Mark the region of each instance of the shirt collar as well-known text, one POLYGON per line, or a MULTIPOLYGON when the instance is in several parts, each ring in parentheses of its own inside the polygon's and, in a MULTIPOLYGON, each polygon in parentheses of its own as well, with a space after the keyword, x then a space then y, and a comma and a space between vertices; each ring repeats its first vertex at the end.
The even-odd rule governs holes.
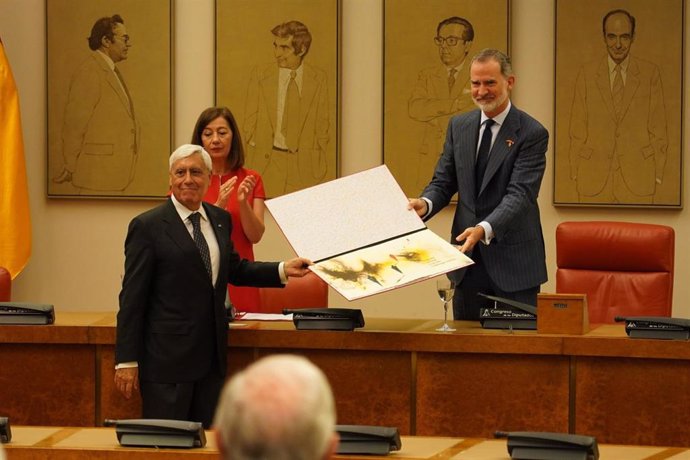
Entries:
MULTIPOLYGON (((620 63, 620 68, 622 73, 628 72, 627 71, 627 69, 629 65, 630 55, 628 54, 624 60, 620 63)), ((613 75, 615 67, 617 65, 615 61, 614 62, 610 55, 607 55, 607 57, 609 73, 613 75)))
POLYGON ((173 193, 170 197, 175 208, 182 221, 186 221, 190 215, 196 212, 199 212, 203 220, 209 220, 206 213, 203 203, 198 210, 198 211, 194 211, 190 210, 177 200, 173 193))
POLYGON ((446 71, 450 76, 451 69, 455 69, 456 71, 456 75, 459 74, 462 69, 463 69, 465 60, 463 60, 459 65, 451 67, 446 67, 446 71))
MULTIPOLYGON (((508 104, 505 109, 501 113, 497 115, 492 118, 497 125, 501 126, 504 122, 512 106, 511 100, 508 100, 508 104)), ((489 118, 482 110, 481 113, 480 125, 483 125, 485 121, 489 118)))
MULTIPOLYGON (((279 69, 279 73, 281 77, 281 79, 284 78, 289 80, 292 69, 281 67, 279 69)), ((294 69, 296 72, 296 79, 301 80, 303 72, 303 64, 299 64, 301 65, 296 69, 294 69)))
POLYGON ((95 50, 105 61, 111 70, 115 71, 115 64, 109 56, 105 53, 99 50, 95 50))

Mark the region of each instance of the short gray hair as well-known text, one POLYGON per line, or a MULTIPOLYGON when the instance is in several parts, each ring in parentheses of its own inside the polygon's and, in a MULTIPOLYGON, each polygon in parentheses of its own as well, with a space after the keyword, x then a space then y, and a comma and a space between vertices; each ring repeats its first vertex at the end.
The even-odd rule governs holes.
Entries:
POLYGON ((215 417, 214 426, 219 435, 220 448, 226 459, 239 460, 261 459, 266 460, 318 460, 326 455, 334 435, 336 418, 334 399, 329 383, 321 370, 304 357, 293 355, 270 355, 254 363, 233 377, 224 387, 215 417))
POLYGON ((499 50, 490 48, 485 48, 476 54, 472 59, 471 63, 478 62, 482 63, 493 60, 499 63, 501 72, 504 77, 507 78, 514 75, 510 58, 505 54, 499 50))
POLYGON ((212 170, 212 161, 210 156, 206 150, 202 146, 191 144, 184 144, 179 147, 170 155, 169 160, 169 171, 173 171, 172 170, 174 163, 180 160, 192 155, 196 153, 200 153, 203 161, 209 172, 212 170))

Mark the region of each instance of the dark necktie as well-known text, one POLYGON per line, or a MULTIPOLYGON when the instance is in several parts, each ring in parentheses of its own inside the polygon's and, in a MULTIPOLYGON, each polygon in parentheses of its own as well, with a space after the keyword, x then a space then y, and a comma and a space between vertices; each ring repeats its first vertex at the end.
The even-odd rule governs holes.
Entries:
POLYGON ((287 148, 291 152, 295 152, 298 150, 299 134, 299 121, 300 99, 299 91, 296 81, 296 71, 292 70, 290 73, 290 80, 287 87, 284 110, 283 111, 282 127, 281 131, 285 137, 287 148))
POLYGON ((200 222, 201 215, 197 211, 189 216, 189 219, 193 226, 193 238, 195 243, 198 248, 205 267, 211 279, 213 279, 212 272, 210 254, 209 248, 205 238, 201 231, 200 222))
POLYGON ((449 94, 452 93, 452 89, 456 81, 456 77, 455 76, 457 72, 458 71, 454 68, 453 68, 449 70, 448 83, 449 94))
POLYGON ((612 95, 614 107, 617 119, 621 118, 622 107, 623 103, 623 96, 624 88, 620 65, 618 63, 614 68, 614 72, 615 74, 612 89, 612 95))
POLYGON ((478 195, 481 188, 482 183, 489 157, 489 153, 491 148, 492 133, 491 128, 496 122, 492 119, 486 119, 485 126, 478 151, 477 156, 475 172, 475 179, 476 195, 478 195))

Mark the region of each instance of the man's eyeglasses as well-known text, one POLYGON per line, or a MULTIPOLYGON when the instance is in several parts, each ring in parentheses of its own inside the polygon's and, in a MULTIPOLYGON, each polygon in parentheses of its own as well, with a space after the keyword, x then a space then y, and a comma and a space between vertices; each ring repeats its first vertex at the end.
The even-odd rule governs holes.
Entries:
POLYGON ((452 36, 444 37, 440 36, 436 36, 435 38, 434 36, 434 42, 437 46, 441 46, 445 43, 448 46, 456 46, 460 41, 464 42, 465 41, 461 38, 463 37, 452 36))
POLYGON ((129 35, 117 35, 113 34, 113 38, 119 38, 126 44, 128 44, 130 40, 130 39, 129 35))

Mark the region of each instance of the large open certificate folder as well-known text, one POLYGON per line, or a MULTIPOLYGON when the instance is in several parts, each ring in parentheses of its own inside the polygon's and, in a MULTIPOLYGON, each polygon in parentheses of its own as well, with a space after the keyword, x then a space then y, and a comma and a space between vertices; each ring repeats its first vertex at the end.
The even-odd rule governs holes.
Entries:
POLYGON ((473 263, 471 259, 427 228, 414 211, 407 209, 407 198, 387 167, 385 165, 265 201, 266 205, 296 254, 316 262, 310 269, 348 300, 353 300, 400 287, 461 268, 473 263))

